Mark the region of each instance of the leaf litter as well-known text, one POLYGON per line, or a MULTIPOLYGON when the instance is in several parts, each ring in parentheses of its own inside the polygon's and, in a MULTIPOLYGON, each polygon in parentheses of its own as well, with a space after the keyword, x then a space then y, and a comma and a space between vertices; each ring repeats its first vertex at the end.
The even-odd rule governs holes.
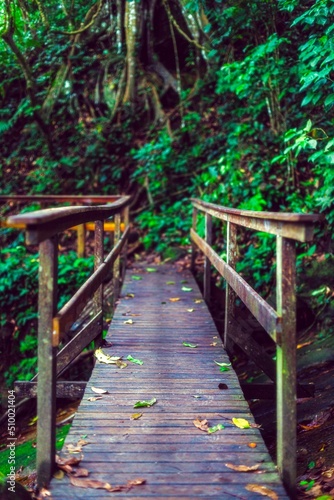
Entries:
POLYGON ((201 417, 197 417, 193 422, 194 426, 200 430, 201 430, 210 434, 211 434, 224 429, 224 425, 222 424, 218 424, 212 427, 209 427, 209 423, 208 423, 207 419, 202 419, 201 417))
POLYGON ((111 364, 117 364, 115 363, 121 359, 121 357, 119 356, 111 356, 104 353, 101 348, 97 348, 94 354, 98 361, 102 363, 111 364))

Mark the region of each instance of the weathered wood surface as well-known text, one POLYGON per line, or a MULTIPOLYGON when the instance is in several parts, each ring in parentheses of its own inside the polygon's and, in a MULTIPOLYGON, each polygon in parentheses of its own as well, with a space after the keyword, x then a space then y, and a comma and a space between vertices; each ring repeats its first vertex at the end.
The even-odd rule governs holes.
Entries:
POLYGON ((60 480, 53 479, 50 488, 53 499, 93 498, 103 499, 117 496, 131 498, 172 498, 176 499, 213 498, 228 500, 265 498, 260 494, 246 489, 249 484, 264 486, 275 492, 280 499, 288 498, 258 428, 240 429, 232 424, 232 417, 243 418, 255 422, 243 397, 236 374, 232 370, 222 373, 214 361, 229 363, 229 359, 222 347, 216 328, 198 288, 189 272, 185 271, 179 273, 171 266, 156 266, 157 272, 147 272, 144 267, 137 270, 128 270, 120 300, 106 340, 112 343, 111 348, 103 348, 106 354, 122 356, 125 361, 128 354, 144 362, 141 366, 127 361, 128 367, 121 369, 114 365, 97 363, 63 449, 62 456, 66 456, 66 445, 76 443, 83 435, 88 443, 82 449, 83 457, 80 466, 90 470, 89 478, 108 482, 112 485, 124 485, 131 480, 142 477, 146 482, 127 491, 112 493, 102 489, 88 489, 72 486, 67 476, 60 480), (210 427, 219 423, 224 424, 224 429, 212 434, 199 430, 192 422, 198 417, 208 420, 210 427), (255 472, 236 472, 225 465, 231 463, 235 465, 260 466, 255 472), (133 409, 135 401, 156 398, 158 403, 149 408, 133 409), (95 402, 87 399, 96 396, 91 387, 101 388, 109 391, 95 402), (143 414, 139 420, 131 420, 131 415, 139 412, 143 414), (184 347, 183 342, 198 344, 197 348, 184 347), (142 280, 131 279, 133 275, 140 276, 142 280), (255 443, 256 447, 251 450, 248 443, 255 443), (183 286, 188 287, 193 291, 182 291, 183 286), (172 303, 169 298, 181 298, 172 303), (130 318, 134 324, 125 324, 130 318), (174 285, 165 284, 174 280, 174 285))

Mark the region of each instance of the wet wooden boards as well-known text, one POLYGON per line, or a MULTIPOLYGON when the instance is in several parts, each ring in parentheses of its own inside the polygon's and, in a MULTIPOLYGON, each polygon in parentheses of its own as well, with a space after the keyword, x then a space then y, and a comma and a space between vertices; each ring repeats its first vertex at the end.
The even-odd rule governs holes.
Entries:
POLYGON ((124 485, 140 477, 146 483, 118 492, 73 486, 66 475, 62 480, 53 479, 49 488, 53 499, 78 499, 89 498, 108 499, 112 497, 170 499, 214 498, 223 500, 272 498, 287 499, 287 495, 260 434, 257 428, 240 429, 232 423, 232 418, 244 418, 251 424, 255 423, 244 398, 236 375, 232 369, 222 372, 216 363, 229 363, 229 359, 223 348, 212 318, 193 278, 188 271, 179 272, 171 265, 142 267, 135 270, 128 270, 118 305, 106 339, 113 345, 102 350, 106 355, 119 356, 128 364, 125 368, 97 362, 63 449, 62 456, 68 456, 67 445, 76 445, 81 437, 89 443, 82 447, 83 458, 80 465, 89 471, 89 479, 107 482, 113 486, 124 485), (211 434, 198 428, 193 423, 196 419, 200 421, 207 419, 209 428, 221 424, 225 427, 211 434), (146 408, 133 408, 136 401, 157 399, 156 404, 146 408), (100 396, 92 391, 92 386, 109 391, 95 402, 88 399, 100 396), (242 472, 232 469, 236 466, 254 467, 254 471, 242 472), (140 365, 125 359, 130 355, 144 364, 140 365), (132 419, 134 413, 143 413, 139 419, 132 419), (188 348, 184 343, 198 346, 188 348))

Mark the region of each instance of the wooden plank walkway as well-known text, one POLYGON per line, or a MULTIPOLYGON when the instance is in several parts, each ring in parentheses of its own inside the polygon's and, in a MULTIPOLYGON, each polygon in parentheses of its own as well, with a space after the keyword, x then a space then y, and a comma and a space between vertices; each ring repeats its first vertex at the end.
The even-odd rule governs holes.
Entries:
POLYGON ((112 493, 102 489, 85 489, 71 485, 67 476, 60 480, 53 479, 49 488, 53 499, 63 499, 126 497, 130 499, 149 498, 191 499, 195 498, 240 499, 263 499, 264 489, 258 492, 247 489, 269 488, 271 498, 288 499, 258 428, 241 429, 232 424, 232 417, 245 418, 252 424, 254 420, 244 399, 234 370, 222 372, 214 361, 230 363, 223 348, 213 321, 196 283, 189 271, 178 272, 172 265, 155 266, 157 272, 148 272, 145 267, 128 270, 119 303, 107 337, 112 346, 103 349, 106 354, 122 356, 124 361, 128 355, 143 361, 142 366, 129 362, 125 369, 97 362, 63 449, 62 456, 67 456, 66 449, 69 444, 75 445, 82 436, 88 443, 82 449, 84 457, 79 465, 89 470, 89 478, 107 482, 113 486, 124 485, 137 478, 145 479, 145 484, 135 486, 128 490, 112 493), (225 428, 211 434, 196 428, 193 421, 207 419, 210 427, 222 423, 225 428), (156 399, 157 403, 148 408, 134 409, 135 401, 156 399), (95 395, 92 386, 108 390, 99 401, 87 400, 95 395), (225 464, 259 467, 251 472, 235 471, 225 464), (137 420, 132 420, 131 416, 138 411, 144 414, 137 420), (185 347, 182 342, 197 344, 197 348, 185 347), (249 448, 250 443, 256 444, 256 448, 249 448))

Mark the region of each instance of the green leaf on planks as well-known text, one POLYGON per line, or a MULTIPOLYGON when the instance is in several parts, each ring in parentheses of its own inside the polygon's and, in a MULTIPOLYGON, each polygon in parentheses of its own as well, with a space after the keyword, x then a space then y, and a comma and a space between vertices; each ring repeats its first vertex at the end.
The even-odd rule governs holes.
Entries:
POLYGON ((168 281, 167 280, 166 285, 175 285, 175 281, 168 281))
POLYGON ((132 357, 132 355, 128 355, 126 359, 127 359, 127 360, 139 365, 143 365, 144 363, 143 361, 132 357))
POLYGON ((183 344, 183 346, 191 348, 197 348, 198 346, 197 344, 193 344, 186 342, 181 343, 183 344))
POLYGON ((221 367, 227 367, 231 366, 231 363, 225 363, 223 362, 221 363, 214 360, 214 363, 221 367))
POLYGON ((183 286, 182 289, 182 291, 189 292, 191 292, 193 289, 190 287, 183 286))
POLYGON ((207 431, 209 434, 214 433, 220 430, 223 430, 224 429, 224 425, 222 424, 218 424, 216 425, 208 428, 207 431))
POLYGON ((232 423, 239 428, 243 429, 247 429, 251 427, 250 423, 245 419, 241 418, 232 418, 232 423))
POLYGON ((131 277, 132 280, 136 280, 137 281, 142 280, 142 277, 141 276, 133 275, 131 277))
POLYGON ((222 372, 230 371, 230 369, 226 366, 221 366, 220 369, 221 373, 222 372))
POLYGON ((152 272, 150 273, 154 272, 157 272, 157 269, 155 268, 151 268, 150 267, 146 268, 147 273, 148 272, 152 272))
POLYGON ((188 282, 188 280, 183 279, 183 281, 182 279, 180 283, 183 284, 187 284, 188 282))
POLYGON ((154 405, 157 402, 156 398, 152 398, 152 399, 148 401, 142 400, 144 401, 138 401, 134 404, 134 408, 150 407, 154 405))

